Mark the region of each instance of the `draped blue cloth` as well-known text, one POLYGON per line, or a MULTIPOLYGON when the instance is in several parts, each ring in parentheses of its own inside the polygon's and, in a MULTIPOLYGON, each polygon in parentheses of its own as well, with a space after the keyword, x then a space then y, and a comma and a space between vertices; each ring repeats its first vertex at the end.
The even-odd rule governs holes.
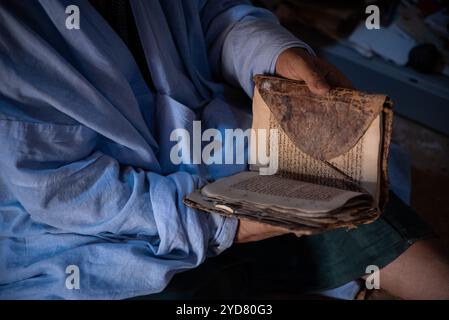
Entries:
POLYGON ((253 91, 252 75, 260 73, 273 73, 277 56, 286 48, 306 45, 282 28, 270 12, 252 6, 246 1, 193 1, 165 0, 132 1, 131 5, 155 90, 149 90, 130 51, 99 13, 85 0, 41 0, 37 1, 0 1, 0 298, 42 299, 123 298, 159 292, 164 289, 174 274, 198 266, 209 255, 219 254, 233 243, 237 220, 197 212, 182 205, 182 198, 209 179, 216 179, 245 169, 245 165, 211 165, 173 164, 169 158, 171 146, 170 133, 178 127, 192 131, 192 120, 201 120, 202 128, 248 128, 250 124, 249 99, 253 91), (66 10, 70 4, 80 7, 80 29, 66 29, 66 10), (71 264, 79 268, 80 289, 74 289, 67 285, 71 264))

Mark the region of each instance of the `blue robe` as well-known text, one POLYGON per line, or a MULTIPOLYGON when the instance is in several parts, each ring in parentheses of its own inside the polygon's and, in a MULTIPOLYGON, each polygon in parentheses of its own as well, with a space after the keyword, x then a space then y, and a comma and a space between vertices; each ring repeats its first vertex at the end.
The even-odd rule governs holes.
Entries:
POLYGON ((132 1, 131 5, 155 90, 149 90, 130 51, 99 13, 85 0, 0 1, 0 298, 62 298, 69 299, 92 298, 123 298, 161 292, 175 273, 198 266, 208 256, 220 253, 233 243, 237 220, 197 212, 184 206, 181 199, 209 179, 214 179, 243 170, 246 165, 174 165, 170 160, 170 132, 178 127, 192 131, 192 120, 201 120, 203 129, 248 128, 250 124, 249 99, 253 91, 252 75, 260 73, 273 73, 277 56, 288 47, 306 45, 281 27, 271 12, 251 6, 247 1, 192 1, 164 0, 132 1), (66 7, 73 4, 80 8, 80 29, 66 29, 66 7), (79 269, 79 289, 74 288, 72 265, 79 269))

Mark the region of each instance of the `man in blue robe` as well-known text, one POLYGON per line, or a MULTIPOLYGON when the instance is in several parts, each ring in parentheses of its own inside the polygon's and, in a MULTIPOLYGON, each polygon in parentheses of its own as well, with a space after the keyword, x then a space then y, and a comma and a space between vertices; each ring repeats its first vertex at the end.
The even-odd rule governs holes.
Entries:
MULTIPOLYGON (((247 1, 157 0, 116 1, 56 0, 0 1, 0 298, 15 299, 55 298, 74 299, 120 299, 162 292, 175 274, 197 267, 209 256, 217 256, 235 243, 262 240, 286 232, 273 227, 198 212, 183 205, 182 198, 206 182, 244 170, 244 165, 173 164, 170 160, 170 134, 174 129, 183 128, 191 132, 193 120, 200 120, 204 129, 248 128, 250 124, 249 99, 253 91, 252 77, 256 74, 273 74, 306 81, 311 91, 317 94, 325 94, 331 86, 349 86, 349 82, 332 66, 316 57, 308 46, 281 27, 270 12, 253 6, 247 1), (79 7, 80 28, 67 28, 68 6, 79 7)), ((362 276, 368 263, 384 267, 384 287, 400 296, 413 297, 420 293, 433 297, 447 297, 449 289, 440 283, 449 283, 448 263, 425 241, 417 241, 431 234, 426 228, 405 228, 402 215, 396 224, 385 218, 351 232, 339 231, 303 240, 288 235, 256 243, 266 256, 256 259, 260 252, 250 246, 226 250, 238 260, 242 255, 240 249, 255 257, 249 270, 265 270, 260 264, 281 252, 284 257, 291 254, 299 261, 311 261, 307 254, 321 255, 317 269, 322 275, 328 268, 338 270, 332 278, 322 277, 318 284, 307 287, 307 277, 295 280, 295 272, 299 276, 306 274, 299 265, 289 275, 288 282, 311 291, 335 288, 362 276), (360 258, 337 268, 335 260, 329 258, 336 249, 344 258, 350 255, 349 249, 362 252, 360 258), (304 245, 304 254, 284 252, 292 243, 304 245), (416 276, 429 270, 433 273, 425 282, 416 276), (416 290, 406 284, 411 278, 420 282, 416 290), (424 263, 419 254, 434 258, 435 263, 424 263)), ((409 209, 397 199, 393 205, 392 214, 409 209)))

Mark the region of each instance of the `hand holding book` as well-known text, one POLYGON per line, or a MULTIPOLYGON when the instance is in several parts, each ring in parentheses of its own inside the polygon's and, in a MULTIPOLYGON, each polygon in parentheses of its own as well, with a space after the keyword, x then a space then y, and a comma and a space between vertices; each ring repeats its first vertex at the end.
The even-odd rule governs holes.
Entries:
MULTIPOLYGON (((269 224, 243 219, 239 219, 239 223, 236 235, 234 241, 236 243, 242 243, 258 241, 288 233, 294 233, 293 231, 282 227, 274 226, 269 224)), ((301 232, 296 235, 301 237, 301 232)))
POLYGON ((320 58, 311 54, 302 48, 291 48, 282 52, 279 56, 276 63, 276 75, 293 80, 300 80, 305 82, 311 92, 319 95, 326 94, 332 87, 349 88, 353 88, 352 84, 349 79, 340 72, 335 66, 320 58))
MULTIPOLYGON (((297 80, 304 80, 312 93, 319 94, 324 94, 328 92, 331 86, 340 87, 352 88, 351 82, 333 65, 315 56, 310 55, 307 51, 301 48, 291 48, 286 50, 279 56, 276 66, 276 74, 282 77, 297 80)), ((235 240, 236 243, 257 241, 287 233, 293 232, 288 229, 248 220, 240 220, 235 240)))
MULTIPOLYGON (((256 85, 253 101, 253 131, 270 132, 268 136, 251 135, 251 144, 257 148, 268 145, 268 154, 277 154, 278 171, 273 175, 260 175, 261 169, 267 164, 259 161, 252 162, 249 171, 220 179, 185 197, 185 204, 201 210, 261 222, 288 229, 297 234, 308 235, 342 227, 352 228, 364 223, 370 223, 379 216, 387 201, 388 189, 387 161, 392 121, 391 101, 385 95, 365 93, 350 89, 336 88, 321 96, 313 94, 303 82, 267 76, 255 76, 256 85), (272 138, 277 141, 275 148, 271 150, 271 131, 279 133, 272 138)), ((270 229, 274 235, 282 231, 270 229)))

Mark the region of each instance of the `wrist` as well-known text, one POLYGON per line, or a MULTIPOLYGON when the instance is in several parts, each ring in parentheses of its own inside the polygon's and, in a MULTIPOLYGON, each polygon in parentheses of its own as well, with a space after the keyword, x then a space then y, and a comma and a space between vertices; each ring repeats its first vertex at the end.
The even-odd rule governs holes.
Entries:
POLYGON ((212 214, 208 214, 209 226, 211 234, 211 237, 209 241, 209 250, 215 255, 219 254, 228 248, 234 243, 239 223, 238 219, 234 217, 226 217, 216 214, 210 213, 212 214))

